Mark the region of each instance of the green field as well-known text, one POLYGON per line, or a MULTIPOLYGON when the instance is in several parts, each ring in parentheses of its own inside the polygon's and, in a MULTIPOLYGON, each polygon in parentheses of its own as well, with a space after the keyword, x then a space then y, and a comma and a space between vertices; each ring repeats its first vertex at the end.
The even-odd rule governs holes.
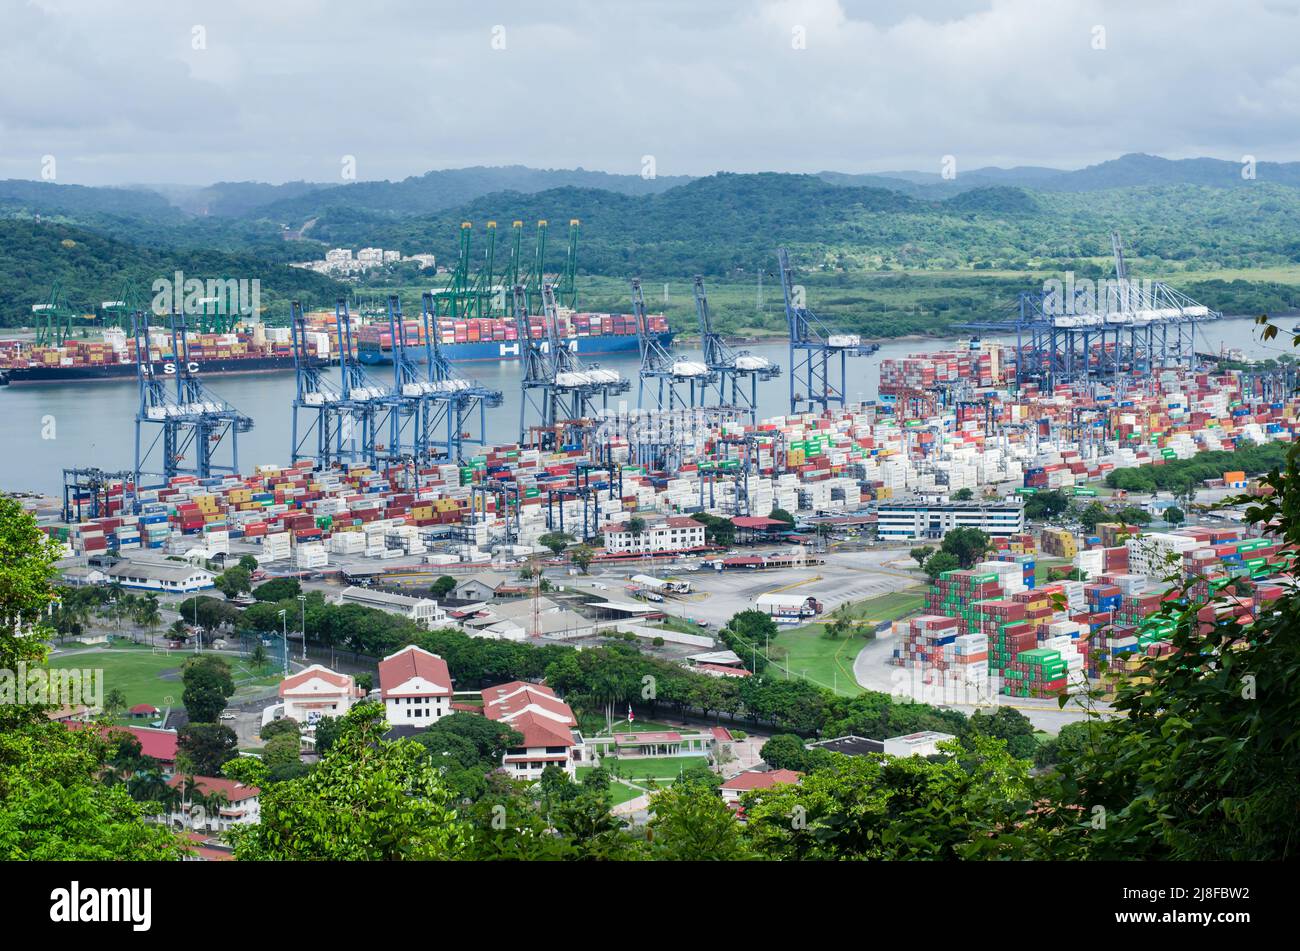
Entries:
MULTIPOLYGON (((863 692, 853 676, 853 663, 864 642, 861 636, 851 636, 834 640, 824 637, 825 624, 814 623, 779 632, 774 644, 786 652, 784 657, 774 656, 769 669, 778 676, 790 678, 807 679, 847 697, 863 692)), ((869 631, 879 622, 898 620, 920 611, 924 604, 924 589, 918 588, 886 594, 854 604, 849 609, 850 616, 861 621, 864 629, 869 631)))
MULTIPOLYGON (((613 732, 617 734, 622 733, 680 731, 681 727, 655 721, 646 721, 638 719, 629 724, 626 719, 616 719, 613 724, 613 732)), ((606 722, 603 717, 584 713, 579 720, 579 728, 583 734, 589 736, 606 735, 606 722)), ((621 711, 625 717, 627 711, 621 711)))
MULTIPOLYGON (((123 691, 127 708, 142 703, 148 703, 161 709, 181 706, 182 683, 180 677, 180 667, 193 653, 160 649, 158 654, 149 649, 129 648, 125 649, 95 649, 51 657, 49 667, 57 669, 98 669, 103 671, 103 689, 105 696, 114 689, 123 691)), ((237 684, 249 680, 246 686, 269 685, 278 682, 279 676, 273 673, 258 676, 241 660, 227 657, 237 684)), ((119 722, 143 722, 127 717, 119 718, 119 722)))
MULTIPOLYGON (((618 759, 614 757, 605 757, 602 761, 603 767, 627 782, 611 781, 610 790, 613 805, 619 805, 641 795, 647 795, 661 788, 671 786, 679 777, 680 771, 707 762, 707 758, 703 756, 680 756, 672 757, 633 759, 618 759)), ((576 777, 580 782, 594 767, 578 767, 576 777)))

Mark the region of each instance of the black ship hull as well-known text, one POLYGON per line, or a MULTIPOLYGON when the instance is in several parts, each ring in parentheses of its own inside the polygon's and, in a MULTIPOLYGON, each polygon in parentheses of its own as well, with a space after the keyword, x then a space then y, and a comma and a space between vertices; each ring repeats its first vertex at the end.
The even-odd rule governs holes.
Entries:
MULTIPOLYGON (((54 384, 130 380, 136 377, 137 372, 135 363, 91 366, 66 366, 60 365, 17 367, 0 369, 0 385, 54 384)), ((226 375, 282 371, 294 369, 294 358, 287 356, 202 359, 193 361, 192 372, 202 376, 226 375)), ((160 378, 175 375, 177 365, 175 361, 163 360, 153 362, 153 373, 160 378)), ((312 365, 325 366, 328 361, 313 359, 312 365)))

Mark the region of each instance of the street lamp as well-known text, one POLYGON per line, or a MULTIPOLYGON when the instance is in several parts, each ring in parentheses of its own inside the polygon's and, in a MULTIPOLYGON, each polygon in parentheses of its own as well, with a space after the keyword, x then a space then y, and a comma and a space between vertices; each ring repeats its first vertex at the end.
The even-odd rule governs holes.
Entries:
POLYGON ((296 597, 300 604, 301 610, 301 631, 303 643, 302 658, 305 664, 307 660, 307 645, 305 629, 305 605, 306 595, 300 594, 296 597))
POLYGON ((284 676, 287 677, 289 673, 289 647, 287 637, 287 612, 284 608, 277 612, 282 622, 282 639, 284 644, 283 667, 284 676))

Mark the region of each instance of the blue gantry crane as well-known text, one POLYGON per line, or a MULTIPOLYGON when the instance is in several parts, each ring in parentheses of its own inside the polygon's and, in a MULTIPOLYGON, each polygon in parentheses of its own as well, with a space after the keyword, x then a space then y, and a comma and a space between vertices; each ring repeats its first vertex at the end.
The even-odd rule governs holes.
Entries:
POLYGON ((564 424, 594 417, 608 409, 610 396, 628 392, 632 385, 616 371, 594 365, 587 367, 560 339, 558 328, 558 311, 554 285, 543 282, 540 292, 542 307, 542 336, 536 338, 531 331, 526 287, 519 283, 513 289, 513 305, 523 364, 520 425, 521 442, 529 442, 530 431, 535 432, 537 441, 545 446, 557 446, 565 442, 560 432, 564 424))
POLYGON ((649 331, 647 312, 640 279, 631 279, 631 290, 633 312, 636 322, 641 361, 639 372, 638 408, 668 411, 705 406, 708 388, 717 384, 719 376, 704 363, 672 356, 658 336, 649 331), (645 392, 647 379, 654 389, 655 405, 647 408, 645 401, 645 392))
POLYGON ((238 435, 252 430, 254 421, 211 391, 200 379, 201 365, 189 355, 187 317, 173 311, 168 321, 173 357, 162 362, 162 375, 156 373, 150 354, 150 324, 147 312, 137 312, 131 322, 135 341, 139 401, 135 421, 134 485, 136 494, 134 506, 138 508, 140 491, 165 486, 178 476, 188 474, 205 480, 220 472, 238 473, 238 435), (225 444, 229 447, 228 463, 219 461, 218 453, 225 444), (152 440, 145 439, 148 429, 156 430, 152 440))
POLYGON ((702 275, 694 278, 694 292, 701 335, 705 367, 717 376, 716 392, 719 406, 728 406, 747 411, 752 425, 757 423, 757 382, 770 380, 780 376, 781 368, 767 359, 743 350, 737 351, 730 347, 714 329, 702 275))
POLYGON ((846 402, 847 358, 872 355, 879 350, 879 345, 863 343, 859 335, 835 333, 819 316, 806 307, 803 288, 794 282, 786 250, 782 248, 777 251, 789 336, 790 413, 794 415, 808 411, 824 411, 832 405, 844 406, 846 402), (799 384, 806 388, 806 394, 795 389, 799 384), (838 362, 838 380, 834 371, 838 362))

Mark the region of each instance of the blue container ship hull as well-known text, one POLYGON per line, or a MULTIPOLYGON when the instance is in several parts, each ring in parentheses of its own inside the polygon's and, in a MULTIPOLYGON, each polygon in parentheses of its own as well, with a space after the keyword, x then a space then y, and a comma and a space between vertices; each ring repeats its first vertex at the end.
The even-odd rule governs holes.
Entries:
MULTIPOLYGON (((450 362, 518 361, 520 354, 520 341, 510 341, 487 341, 466 343, 440 344, 440 350, 450 362)), ((638 351, 638 337, 634 334, 563 338, 570 351, 582 357, 634 353, 638 351)), ((363 341, 357 348, 358 362, 368 365, 392 364, 392 351, 363 341)), ((423 362, 425 355, 424 344, 408 345, 407 354, 414 362, 423 362)), ((664 346, 670 346, 674 335, 670 332, 657 335, 664 346)))

